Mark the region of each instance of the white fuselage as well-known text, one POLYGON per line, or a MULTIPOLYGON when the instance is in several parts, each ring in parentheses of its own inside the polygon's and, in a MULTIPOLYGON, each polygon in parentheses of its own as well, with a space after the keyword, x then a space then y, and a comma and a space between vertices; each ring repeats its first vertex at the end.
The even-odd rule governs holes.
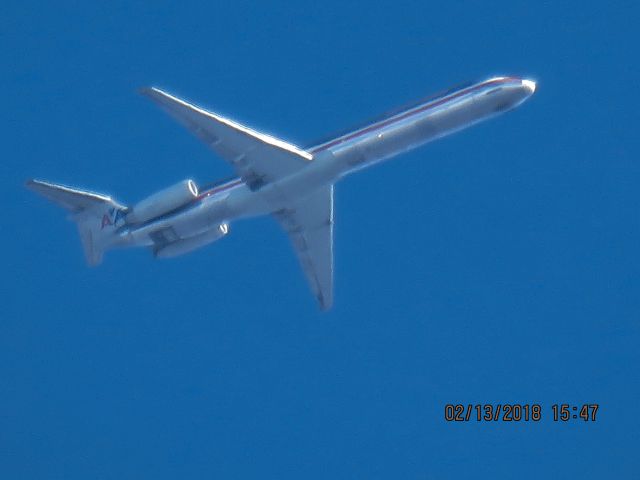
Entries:
POLYGON ((203 191, 188 206, 141 225, 124 226, 119 236, 118 245, 152 245, 149 234, 170 226, 179 239, 195 239, 188 245, 197 247, 200 237, 203 245, 218 238, 215 231, 222 224, 241 218, 273 213, 327 185, 331 184, 348 174, 467 127, 517 106, 533 93, 536 85, 530 81, 512 77, 497 77, 423 101, 364 127, 306 149, 314 158, 307 166, 296 173, 253 191, 238 178, 203 191))

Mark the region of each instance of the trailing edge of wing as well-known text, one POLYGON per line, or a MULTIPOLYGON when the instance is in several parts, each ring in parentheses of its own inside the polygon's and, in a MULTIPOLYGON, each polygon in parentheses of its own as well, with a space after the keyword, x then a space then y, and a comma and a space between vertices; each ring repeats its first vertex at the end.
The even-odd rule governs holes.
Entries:
POLYGON ((252 190, 256 190, 265 184, 296 172, 312 159, 311 154, 287 142, 249 128, 233 121, 189 103, 157 88, 153 87, 144 89, 140 93, 150 98, 233 166, 242 178, 252 190))

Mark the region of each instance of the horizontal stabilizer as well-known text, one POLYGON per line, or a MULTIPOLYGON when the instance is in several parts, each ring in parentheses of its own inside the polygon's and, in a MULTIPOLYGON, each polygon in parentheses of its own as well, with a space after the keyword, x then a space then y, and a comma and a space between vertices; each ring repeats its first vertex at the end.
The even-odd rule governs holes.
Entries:
POLYGON ((57 205, 73 213, 79 213, 86 210, 90 210, 96 207, 102 207, 109 205, 121 209, 126 208, 114 201, 111 197, 101 194, 43 181, 33 179, 26 182, 26 187, 35 192, 43 196, 57 205))

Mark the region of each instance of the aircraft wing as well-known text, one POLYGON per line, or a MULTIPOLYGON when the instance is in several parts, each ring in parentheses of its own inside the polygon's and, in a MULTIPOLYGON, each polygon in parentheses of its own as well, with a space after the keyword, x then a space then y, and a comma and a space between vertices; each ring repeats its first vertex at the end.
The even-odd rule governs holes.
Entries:
POLYGON ((333 302, 333 186, 324 187, 300 201, 293 204, 286 209, 276 212, 276 217, 289 236, 311 288, 318 300, 322 309, 329 309, 333 302))
POLYGON ((288 143, 268 135, 256 131, 182 100, 154 87, 141 90, 143 94, 159 105, 234 167, 242 179, 253 192, 270 182, 284 177, 296 172, 312 159, 312 155, 288 143))

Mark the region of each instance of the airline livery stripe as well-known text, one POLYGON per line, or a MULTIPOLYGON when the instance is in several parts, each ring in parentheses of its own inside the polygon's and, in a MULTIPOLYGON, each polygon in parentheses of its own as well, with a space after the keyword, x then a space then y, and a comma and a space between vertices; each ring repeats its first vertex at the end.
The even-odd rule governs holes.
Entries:
POLYGON ((235 187, 244 183, 240 178, 236 180, 232 181, 223 185, 218 186, 200 193, 197 198, 199 200, 203 199, 215 194, 235 187))

